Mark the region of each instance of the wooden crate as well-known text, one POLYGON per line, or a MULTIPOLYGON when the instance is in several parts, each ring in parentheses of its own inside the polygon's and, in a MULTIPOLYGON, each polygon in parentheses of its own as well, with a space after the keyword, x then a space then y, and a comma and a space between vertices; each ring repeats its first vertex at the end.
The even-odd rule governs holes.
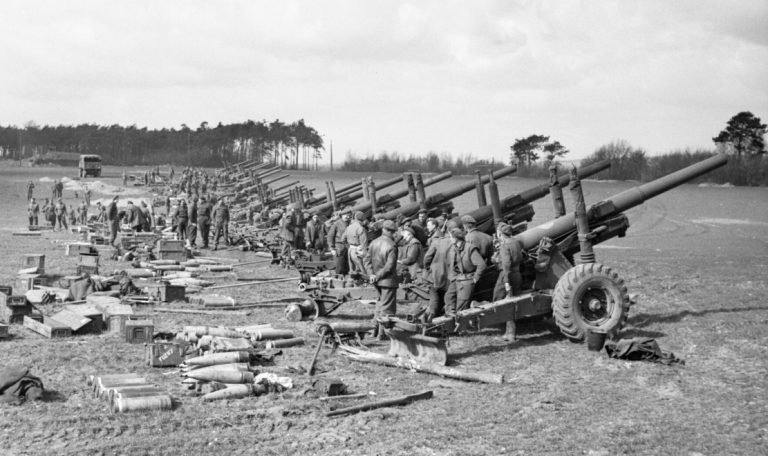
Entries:
POLYGON ((45 317, 42 322, 36 320, 25 315, 23 322, 24 326, 33 331, 46 337, 51 338, 66 337, 71 336, 72 332, 70 327, 48 317, 45 317))
POLYGON ((153 339, 154 325, 151 320, 130 320, 125 322, 125 340, 129 343, 135 344, 138 343, 151 343, 153 339))
POLYGON ((167 252, 184 252, 185 250, 184 241, 176 240, 160 239, 157 244, 157 250, 167 252))
POLYGON ((17 279, 17 293, 20 294, 26 293, 28 291, 34 289, 35 286, 40 285, 44 286, 46 283, 45 279, 39 274, 20 274, 17 279))
POLYGON ((157 256, 159 260, 184 261, 188 259, 188 255, 186 250, 182 251, 166 251, 162 250, 158 252, 157 256))
POLYGON ((185 287, 181 286, 171 285, 167 283, 160 283, 158 284, 151 284, 147 286, 147 294, 151 297, 162 302, 184 301, 186 297, 185 294, 185 287))
POLYGON ((179 341, 180 342, 160 342, 150 343, 145 345, 145 352, 147 365, 151 367, 168 367, 177 366, 183 363, 187 347, 187 343, 179 341))
POLYGON ((9 326, 5 324, 0 323, 0 338, 5 338, 9 337, 9 326))
POLYGON ((23 254, 22 269, 33 268, 37 268, 39 274, 44 274, 45 266, 45 254, 23 254))
POLYGON ((86 333, 91 329, 92 320, 77 313, 67 308, 62 310, 51 316, 51 318, 58 322, 67 326, 71 329, 72 333, 86 333))
POLYGON ((85 266, 99 268, 99 262, 100 258, 98 254, 86 253, 81 253, 79 256, 79 266, 85 266))
POLYGON ((77 256, 81 254, 92 254, 96 252, 94 246, 89 243, 71 243, 66 245, 66 256, 77 256))
POLYGON ((2 293, 8 296, 12 295, 13 294, 13 290, 12 286, 8 285, 0 285, 0 293, 2 293))
POLYGON ((83 265, 78 265, 76 269, 76 273, 80 276, 85 275, 98 275, 99 272, 98 267, 87 266, 83 265))

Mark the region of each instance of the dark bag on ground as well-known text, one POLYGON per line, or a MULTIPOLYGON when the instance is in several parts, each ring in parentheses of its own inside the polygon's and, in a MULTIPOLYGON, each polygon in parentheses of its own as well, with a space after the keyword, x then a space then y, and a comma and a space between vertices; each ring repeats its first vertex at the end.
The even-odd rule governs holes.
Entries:
POLYGON ((613 358, 637 361, 639 360, 660 363, 667 365, 676 364, 684 365, 685 361, 676 357, 672 352, 662 351, 655 339, 647 338, 635 338, 633 339, 624 339, 606 342, 605 347, 609 357, 613 358))

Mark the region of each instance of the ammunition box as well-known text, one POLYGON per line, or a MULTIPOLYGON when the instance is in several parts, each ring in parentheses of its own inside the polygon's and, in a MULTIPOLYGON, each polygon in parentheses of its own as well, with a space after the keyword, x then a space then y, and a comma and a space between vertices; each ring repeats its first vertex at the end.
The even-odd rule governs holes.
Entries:
POLYGON ((180 286, 172 285, 165 283, 159 284, 151 284, 147 286, 148 295, 153 298, 162 302, 184 301, 186 297, 185 294, 185 286, 180 286))
POLYGON ((151 367, 165 367, 178 366, 184 361, 184 357, 186 352, 187 344, 183 342, 156 342, 145 345, 145 350, 147 365, 151 367))
POLYGON ((154 326, 152 320, 130 320, 125 322, 125 340, 129 343, 151 343, 153 339, 154 326))

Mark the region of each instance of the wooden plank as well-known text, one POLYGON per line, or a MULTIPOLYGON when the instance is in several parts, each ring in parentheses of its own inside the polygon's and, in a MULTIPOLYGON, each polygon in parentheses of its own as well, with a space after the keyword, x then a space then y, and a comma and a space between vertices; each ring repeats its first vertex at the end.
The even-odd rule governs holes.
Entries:
POLYGON ((51 318, 69 327, 73 331, 77 331, 82 328, 88 324, 92 321, 91 319, 78 314, 68 309, 64 309, 59 312, 51 316, 51 318))
POLYGON ((35 332, 49 338, 67 337, 71 335, 71 328, 59 322, 48 317, 44 318, 43 322, 39 322, 27 316, 24 317, 23 325, 34 332, 35 332))

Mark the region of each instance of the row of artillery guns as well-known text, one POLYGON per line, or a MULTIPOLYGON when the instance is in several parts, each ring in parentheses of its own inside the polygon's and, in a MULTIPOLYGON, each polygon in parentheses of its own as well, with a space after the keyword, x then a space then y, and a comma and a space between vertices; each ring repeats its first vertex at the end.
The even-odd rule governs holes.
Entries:
MULTIPOLYGON (((496 225, 502 221, 514 227, 515 232, 522 232, 534 216, 533 202, 551 194, 557 215, 565 214, 562 189, 569 184, 571 176, 568 172, 558 177, 558 168, 555 164, 550 170, 550 181, 501 199, 496 181, 517 171, 516 166, 509 166, 483 176, 476 171, 474 181, 467 182, 444 191, 427 196, 423 188, 452 176, 450 172, 437 175, 420 183, 421 175, 415 174, 415 191, 410 192, 411 186, 404 192, 394 192, 386 197, 400 198, 410 195, 407 203, 374 214, 371 200, 353 206, 352 211, 362 211, 368 215, 372 213, 377 222, 370 225, 368 235, 369 241, 379 236, 381 232, 379 222, 384 220, 413 219, 423 208, 431 218, 440 215, 461 225, 460 215, 454 212, 453 200, 472 191, 476 192, 478 208, 468 212, 477 222, 477 229, 490 235, 494 234, 496 225)), ((315 299, 328 307, 337 307, 345 294, 344 288, 357 288, 359 284, 354 279, 351 287, 335 278, 329 273, 318 275, 324 271, 331 270, 335 267, 333 259, 298 252, 294 263, 301 276, 299 288, 303 290, 317 290, 315 299), (339 290, 327 291, 333 288, 343 288, 339 290)), ((610 161, 601 161, 578 169, 577 176, 581 179, 592 176, 610 167, 610 161)), ((423 299, 428 299, 428 285, 412 277, 405 288, 423 299)))
MULTIPOLYGON (((568 186, 574 202, 574 208, 568 213, 562 204, 562 192, 551 191, 555 207, 555 218, 542 224, 526 229, 514 236, 525 254, 521 269, 523 280, 522 293, 494 302, 491 298, 491 288, 499 272, 490 266, 486 275, 476 287, 471 307, 450 316, 440 316, 427 321, 420 317, 418 311, 403 317, 390 317, 380 321, 391 341, 390 354, 406 359, 441 364, 448 362, 447 340, 450 336, 464 331, 503 326, 514 333, 517 323, 547 318, 552 318, 562 334, 574 342, 582 342, 589 333, 613 335, 619 332, 626 322, 631 304, 625 281, 616 271, 596 261, 593 246, 617 237, 624 237, 630 225, 624 212, 676 187, 726 164, 727 157, 717 155, 656 180, 626 190, 602 201, 589 205, 585 203, 581 183, 585 169, 571 171, 568 176, 559 177, 557 187, 568 186)), ((367 299, 355 296, 355 291, 371 287, 313 290, 313 295, 303 303, 286 309, 287 317, 294 319, 326 316, 337 307, 344 298, 367 299)), ((427 298, 420 285, 407 284, 399 289, 398 302, 423 301, 427 298)), ((535 195, 544 191, 538 187, 522 194, 535 195)), ((375 293, 369 293, 368 299, 375 299, 375 293)))

